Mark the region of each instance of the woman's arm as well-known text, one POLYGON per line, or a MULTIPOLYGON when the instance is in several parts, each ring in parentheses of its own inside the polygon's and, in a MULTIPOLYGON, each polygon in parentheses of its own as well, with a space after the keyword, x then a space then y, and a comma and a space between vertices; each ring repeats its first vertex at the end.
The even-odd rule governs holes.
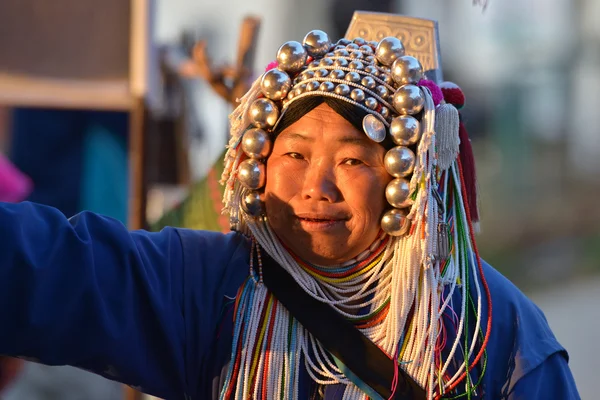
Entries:
POLYGON ((139 388, 146 392, 168 398, 182 398, 185 391, 183 293, 183 266, 181 241, 176 230, 167 228, 159 233, 130 232, 118 221, 89 213, 82 213, 68 220, 56 209, 30 203, 0 204, 0 354, 31 358, 50 365, 74 365, 139 388))

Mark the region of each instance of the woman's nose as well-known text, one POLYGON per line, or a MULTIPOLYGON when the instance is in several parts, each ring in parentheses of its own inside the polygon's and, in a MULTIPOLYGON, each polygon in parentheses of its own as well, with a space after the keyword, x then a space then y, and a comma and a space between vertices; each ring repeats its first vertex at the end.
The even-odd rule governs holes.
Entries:
POLYGON ((320 201, 327 201, 333 203, 338 202, 341 198, 341 194, 337 185, 333 167, 324 161, 311 163, 308 167, 302 190, 302 198, 306 200, 310 199, 320 201))

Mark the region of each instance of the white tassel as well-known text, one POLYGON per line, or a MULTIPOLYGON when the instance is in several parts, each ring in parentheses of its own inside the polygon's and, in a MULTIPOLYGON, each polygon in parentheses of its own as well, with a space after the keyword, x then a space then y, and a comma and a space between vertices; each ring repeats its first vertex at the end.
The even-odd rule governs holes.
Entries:
POLYGON ((447 170, 458 156, 460 143, 459 134, 459 125, 460 123, 458 110, 452 104, 446 103, 436 108, 435 130, 437 137, 437 141, 438 147, 437 151, 438 155, 438 167, 443 171, 447 170))

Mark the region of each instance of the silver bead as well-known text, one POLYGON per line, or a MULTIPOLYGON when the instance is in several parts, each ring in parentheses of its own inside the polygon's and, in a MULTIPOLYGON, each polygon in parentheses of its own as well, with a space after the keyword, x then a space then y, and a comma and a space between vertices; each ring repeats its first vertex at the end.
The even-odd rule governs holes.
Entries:
POLYGON ((367 88, 368 89, 374 89, 377 85, 376 81, 371 77, 370 76, 366 76, 361 80, 361 84, 367 88))
POLYGON ((330 58, 327 57, 322 59, 319 62, 319 66, 324 67, 330 66, 333 65, 333 60, 330 58))
POLYGON ((346 46, 352 42, 350 40, 345 38, 342 38, 338 40, 336 44, 338 45, 345 46, 346 46))
POLYGON ((348 66, 350 69, 361 70, 364 68, 364 64, 359 60, 354 60, 350 62, 348 66))
POLYGON ((376 99, 372 97, 367 97, 364 101, 364 105, 368 108, 375 111, 378 106, 379 105, 376 99))
POLYGON ((404 208, 412 205, 412 200, 410 197, 410 186, 409 182, 405 179, 397 178, 388 183, 385 192, 386 198, 389 204, 396 208, 404 208))
POLYGON ((320 83, 316 81, 312 81, 307 83, 306 91, 314 91, 318 89, 320 85, 320 83))
POLYGON ((358 50, 355 50, 350 53, 350 58, 355 59, 361 59, 363 57, 363 53, 362 52, 358 50))
POLYGON ((368 64, 372 64, 375 63, 375 59, 376 60, 374 56, 373 55, 369 55, 364 58, 365 62, 370 63, 368 64))
POLYGON ((322 77, 326 77, 329 73, 330 72, 326 69, 317 69, 319 70, 315 71, 315 77, 322 78, 322 77))
POLYGON ((402 43, 398 38, 394 37, 386 37, 381 40, 377 46, 375 53, 375 56, 380 63, 386 66, 391 66, 396 59, 404 55, 405 51, 404 47, 402 43))
POLYGON ((328 52, 332 45, 330 40, 327 34, 320 30, 312 30, 304 37, 303 44, 307 51, 309 55, 314 57, 318 57, 322 56, 328 52))
POLYGON ((335 86, 334 82, 326 81, 320 84, 319 89, 321 91, 327 92, 331 92, 334 90, 335 86))
POLYGON ((264 212, 264 204, 259 193, 255 191, 248 191, 243 197, 241 204, 245 212, 255 217, 261 216, 264 212))
POLYGON ((360 82, 361 78, 360 74, 356 72, 348 72, 345 77, 345 80, 351 82, 356 83, 360 82))
POLYGON ((419 121, 415 117, 403 115, 393 118, 390 127, 390 134, 395 144, 402 146, 410 146, 415 144, 421 139, 421 129, 419 121))
POLYGON ((335 93, 342 96, 347 96, 349 95, 351 90, 349 86, 346 84, 339 84, 335 89, 335 93))
POLYGON ((418 113, 422 110, 425 100, 422 90, 417 85, 404 85, 397 89, 393 96, 393 104, 395 109, 401 114, 406 114, 413 115, 418 113))
POLYGON ((394 82, 393 77, 389 74, 384 72, 380 74, 380 79, 382 79, 387 85, 392 86, 394 82))
POLYGON ((392 209, 385 213, 381 220, 381 226, 384 231, 388 234, 392 236, 400 236, 405 235, 409 231, 411 223, 407 216, 406 212, 396 209, 392 209))
POLYGON ((331 79, 343 79, 346 73, 344 71, 340 70, 332 70, 329 75, 331 79))
POLYGON ((406 177, 412 173, 415 165, 416 157, 412 150, 406 147, 398 146, 389 150, 384 157, 384 164, 387 172, 396 178, 406 177))
POLYGON ((367 114, 363 119, 362 124, 363 130, 368 137, 372 140, 378 143, 382 142, 385 138, 386 132, 385 126, 381 120, 372 114, 367 114))
POLYGON ((295 90, 292 90, 288 93, 287 98, 288 100, 292 100, 296 95, 296 94, 295 90))
POLYGON ((343 58, 339 58, 335 60, 333 65, 337 67, 347 67, 349 63, 347 59, 343 58))
POLYGON ((372 65, 367 65, 364 69, 365 72, 373 75, 377 76, 378 71, 376 67, 372 65))
POLYGON ((248 157, 256 159, 262 159, 268 157, 272 147, 272 143, 267 133, 263 129, 257 128, 246 130, 243 136, 241 144, 242 149, 248 157))
POLYGON ((358 50, 360 46, 358 44, 354 43, 349 43, 346 47, 346 49, 351 50, 358 50))
POLYGON ((378 46, 379 42, 374 40, 369 40, 371 41, 367 41, 366 44, 373 48, 376 48, 378 46))
POLYGON ((306 86, 308 86, 304 83, 297 86, 296 87, 293 91, 296 94, 294 95, 299 95, 303 94, 306 90, 306 86))
POLYGON ((387 119, 390 115, 390 110, 386 107, 382 107, 380 111, 380 113, 383 117, 387 119))
POLYGON ((264 73, 260 83, 261 91, 267 98, 278 101, 286 97, 292 85, 291 79, 288 74, 276 68, 264 73))
POLYGON ((373 54, 373 49, 368 45, 363 45, 359 47, 359 52, 360 50, 363 54, 368 55, 373 54))
POLYGON ((353 89, 350 94, 350 97, 357 102, 362 102, 365 98, 365 94, 363 90, 359 89, 353 89))
POLYGON ((389 91, 386 86, 380 85, 375 88, 375 93, 376 93, 382 98, 385 100, 389 95, 389 91))
POLYGON ((345 49, 346 49, 346 45, 343 45, 339 44, 334 47, 334 52, 338 50, 345 49))
POLYGON ((294 41, 290 41, 283 44, 279 49, 277 53, 277 60, 280 69, 290 72, 297 72, 306 64, 308 53, 301 43, 294 41))
POLYGON ((302 72, 302 80, 308 80, 314 78, 315 72, 314 70, 305 70, 307 71, 302 72))
POLYGON ((344 48, 333 51, 335 55, 335 56, 340 57, 349 57, 349 52, 344 48))
POLYGON ((361 46, 366 44, 366 40, 364 38, 360 37, 357 37, 353 39, 353 43, 357 44, 357 45, 361 46))
POLYGON ((266 178, 265 173, 265 168, 263 164, 255 159, 247 159, 239 164, 238 171, 238 178, 241 184, 248 189, 252 190, 256 190, 264 186, 266 178))
POLYGON ((417 84, 421 79, 423 75, 423 69, 420 63, 416 58, 409 56, 401 56, 393 63, 391 71, 394 79, 399 85, 412 84, 417 84))
POLYGON ((269 128, 275 125, 279 116, 279 110, 276 105, 273 101, 265 98, 261 98, 254 101, 251 105, 249 109, 249 117, 255 127, 264 129, 269 128))

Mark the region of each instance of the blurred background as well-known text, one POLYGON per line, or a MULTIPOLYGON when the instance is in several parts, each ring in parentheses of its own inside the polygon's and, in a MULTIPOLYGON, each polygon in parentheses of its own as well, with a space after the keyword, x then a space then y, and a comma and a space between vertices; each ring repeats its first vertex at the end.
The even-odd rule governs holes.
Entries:
MULTIPOLYGON (((482 256, 524 290, 543 309, 557 337, 571 354, 570 364, 583 399, 598 398, 592 391, 600 350, 595 334, 600 326, 600 205, 600 2, 593 0, 491 0, 485 9, 466 0, 254 0, 103 0, 3 0, 0 4, 0 157, 0 201, 30 200, 53 205, 69 216, 85 209, 117 217, 132 228, 160 229, 164 224, 228 231, 227 221, 219 217, 219 162, 227 137, 227 116, 235 99, 275 56, 278 47, 286 40, 301 40, 310 29, 323 29, 333 37, 343 37, 355 9, 388 12, 438 20, 444 79, 460 84, 468 100, 462 111, 471 137, 477 163, 482 228, 477 241, 482 256)), ((133 399, 142 397, 134 391, 75 369, 32 364, 14 365, 3 359, 4 376, 17 376, 7 382, 0 395, 2 400, 99 399, 133 399)))

